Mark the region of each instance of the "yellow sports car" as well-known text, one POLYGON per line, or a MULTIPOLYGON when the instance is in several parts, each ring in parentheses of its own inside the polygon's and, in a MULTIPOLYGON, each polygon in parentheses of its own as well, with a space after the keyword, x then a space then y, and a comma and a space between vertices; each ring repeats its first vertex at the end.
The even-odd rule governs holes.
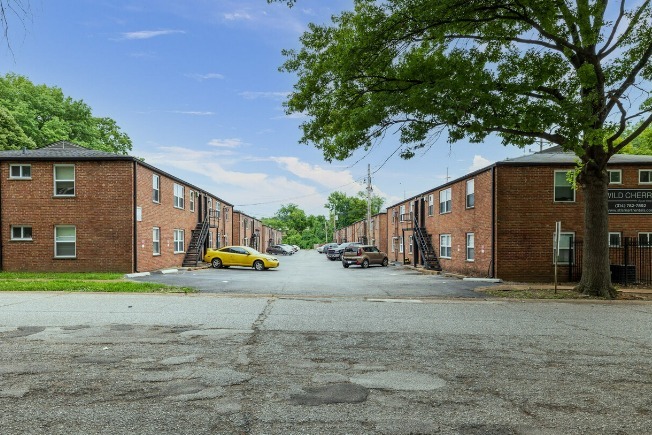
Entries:
POLYGON ((228 246, 217 249, 208 249, 204 257, 205 262, 211 263, 212 267, 217 268, 235 266, 252 267, 259 271, 265 270, 269 268, 275 268, 279 266, 279 261, 276 257, 261 253, 255 249, 245 246, 228 246))

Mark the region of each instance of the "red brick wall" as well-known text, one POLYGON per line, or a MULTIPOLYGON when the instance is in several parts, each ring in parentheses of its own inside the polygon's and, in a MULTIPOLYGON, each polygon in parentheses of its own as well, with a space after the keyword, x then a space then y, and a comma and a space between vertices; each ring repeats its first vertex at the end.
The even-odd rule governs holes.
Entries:
MULTIPOLYGON (((584 196, 581 189, 576 190, 576 201, 572 203, 554 203, 554 171, 572 169, 567 166, 543 166, 515 167, 506 165, 497 167, 497 207, 496 276, 509 281, 549 282, 554 280, 553 249, 553 240, 556 220, 562 222, 562 232, 574 232, 577 239, 584 239, 584 196)), ((639 232, 652 231, 652 217, 648 215, 609 215, 609 231, 614 232, 621 232, 623 237, 636 237, 639 232)), ((610 166, 609 169, 622 169, 623 185, 611 185, 610 188, 652 188, 652 186, 638 185, 638 169, 645 167, 631 166, 610 166)), ((560 265, 558 275, 560 280, 565 280, 568 275, 568 268, 560 265)))
POLYGON ((432 242, 441 264, 443 271, 461 274, 469 276, 488 276, 491 263, 491 209, 492 205, 491 190, 492 178, 490 169, 470 177, 465 178, 445 187, 426 193, 422 203, 425 208, 425 226, 428 233, 432 235, 432 242), (440 214, 440 191, 451 188, 451 212, 440 214), (451 258, 440 258, 440 235, 451 234, 451 258), (466 208, 466 191, 467 181, 474 179, 474 207, 466 208), (473 261, 467 260, 466 246, 468 233, 474 233, 475 254, 473 261), (428 209, 428 197, 431 193, 433 197, 433 213, 429 216, 428 209))
POLYGON ((54 197, 53 162, 31 162, 32 180, 10 180, 8 176, 9 162, 0 163, 0 199, 2 203, 2 269, 9 271, 102 271, 131 272, 133 259, 133 218, 134 214, 132 193, 133 179, 132 174, 133 166, 131 162, 114 161, 94 162, 64 162, 75 165, 75 197, 66 198, 54 197), (76 229, 76 258, 68 259, 54 258, 54 225, 74 225, 76 229), (32 241, 10 241, 10 225, 28 225, 32 227, 32 241))

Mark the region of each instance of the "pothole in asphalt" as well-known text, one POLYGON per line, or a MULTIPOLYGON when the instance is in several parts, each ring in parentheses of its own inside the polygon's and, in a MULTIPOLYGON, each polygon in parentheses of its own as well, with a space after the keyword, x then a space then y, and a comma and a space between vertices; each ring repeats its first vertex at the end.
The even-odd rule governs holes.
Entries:
POLYGON ((380 372, 373 372, 361 374, 350 378, 351 382, 367 388, 376 389, 394 390, 415 391, 427 391, 442 388, 446 385, 446 381, 436 376, 417 372, 401 371, 384 371, 380 372))
POLYGON ((303 405, 314 406, 327 404, 344 403, 360 403, 366 401, 369 391, 368 389, 362 386, 347 382, 330 384, 325 386, 305 388, 303 393, 291 395, 290 403, 298 405, 303 405))

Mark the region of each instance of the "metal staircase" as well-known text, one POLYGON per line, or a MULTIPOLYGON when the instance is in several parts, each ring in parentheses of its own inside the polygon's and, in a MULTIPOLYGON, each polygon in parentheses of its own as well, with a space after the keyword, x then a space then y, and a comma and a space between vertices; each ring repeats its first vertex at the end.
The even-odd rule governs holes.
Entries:
POLYGON ((424 227, 419 226, 416 216, 414 219, 414 239, 415 239, 425 263, 425 268, 431 270, 441 271, 442 269, 432 243, 431 236, 424 227))
POLYGON ((197 223, 196 228, 192 232, 192 236, 182 264, 183 267, 196 267, 201 260, 202 262, 202 249, 207 238, 209 227, 209 216, 207 215, 203 222, 197 223))

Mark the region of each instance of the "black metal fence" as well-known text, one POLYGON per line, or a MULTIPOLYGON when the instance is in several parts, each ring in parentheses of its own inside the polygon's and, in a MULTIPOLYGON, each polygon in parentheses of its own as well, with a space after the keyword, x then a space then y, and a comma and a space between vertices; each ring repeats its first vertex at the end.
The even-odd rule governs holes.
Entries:
MULTIPOLYGON (((623 238, 620 246, 610 246, 609 251, 610 261, 611 277, 613 284, 632 285, 652 285, 652 246, 647 243, 643 244, 636 238, 623 238)), ((580 280, 582 272, 583 241, 575 239, 570 256, 571 261, 568 268, 569 274, 569 281, 576 282, 580 280)))

